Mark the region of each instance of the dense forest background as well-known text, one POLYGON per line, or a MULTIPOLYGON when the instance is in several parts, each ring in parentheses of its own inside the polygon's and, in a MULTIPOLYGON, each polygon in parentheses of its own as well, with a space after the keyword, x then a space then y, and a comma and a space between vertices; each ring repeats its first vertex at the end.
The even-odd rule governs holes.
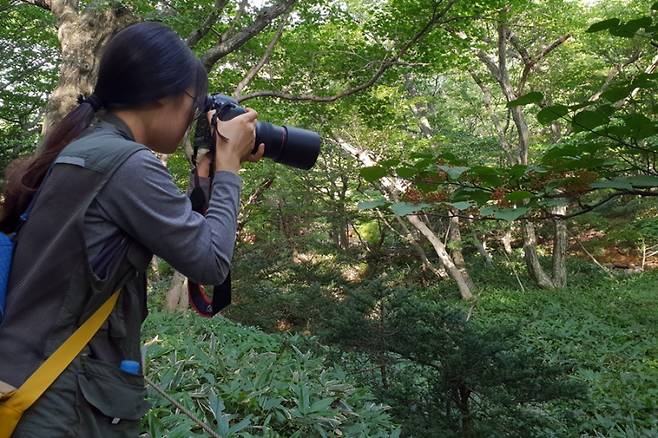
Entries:
MULTIPOLYGON (((75 96, 92 90, 103 45, 116 30, 139 20, 160 20, 175 29, 208 67, 212 90, 229 94, 259 111, 261 120, 318 130, 324 141, 320 160, 310 172, 299 171, 265 160, 242 171, 244 186, 233 274, 234 303, 223 316, 204 320, 188 309, 184 279, 160 259, 152 264, 149 315, 145 328, 146 375, 222 436, 499 437, 658 437, 658 281, 657 155, 658 151, 658 3, 644 0, 406 0, 146 1, 0 0, 0 166, 37 149, 41 136, 75 104, 75 96)), ((143 436, 189 437, 207 434, 177 407, 152 390, 152 408, 143 421, 143 436)), ((161 158, 184 191, 190 168, 183 147, 179 153, 161 158)))

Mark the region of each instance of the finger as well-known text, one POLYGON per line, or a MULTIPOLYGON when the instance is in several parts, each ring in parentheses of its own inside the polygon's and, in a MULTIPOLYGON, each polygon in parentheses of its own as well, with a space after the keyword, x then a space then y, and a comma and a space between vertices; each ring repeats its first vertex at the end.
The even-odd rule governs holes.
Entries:
POLYGON ((258 115, 258 113, 254 110, 250 108, 245 108, 246 112, 241 115, 240 117, 242 117, 247 121, 251 121, 257 119, 258 115))
POLYGON ((208 152, 204 153, 200 161, 202 163, 208 163, 212 161, 214 155, 213 152, 209 151, 206 151, 208 152))
POLYGON ((209 111, 208 111, 206 115, 207 115, 208 123, 211 124, 212 118, 215 112, 215 110, 211 110, 209 111))
POLYGON ((258 162, 263 156, 265 151, 265 144, 261 143, 258 148, 257 152, 249 156, 248 161, 254 162, 258 162))

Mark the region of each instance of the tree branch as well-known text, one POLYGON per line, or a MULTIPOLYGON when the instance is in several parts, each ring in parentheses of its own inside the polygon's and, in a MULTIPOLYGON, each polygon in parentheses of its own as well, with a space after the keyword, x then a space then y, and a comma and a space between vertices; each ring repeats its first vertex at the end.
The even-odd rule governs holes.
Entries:
POLYGON ((187 45, 192 49, 206 34, 212 30, 214 31, 213 27, 220 17, 227 2, 227 0, 216 0, 215 3, 214 8, 201 26, 201 27, 193 31, 185 40, 187 45))
POLYGON ((494 78, 500 83, 502 80, 501 72, 498 66, 493 59, 486 54, 482 50, 478 50, 476 53, 477 56, 485 65, 494 78))
POLYGON ((615 64, 610 70, 607 75, 606 79, 600 89, 595 93, 587 100, 591 101, 595 101, 599 99, 602 94, 606 91, 616 76, 623 71, 624 68, 632 64, 636 61, 641 57, 641 52, 637 51, 630 56, 624 63, 619 64, 615 64))
POLYGON ((510 31, 509 38, 511 44, 516 50, 520 55, 524 65, 532 63, 532 60, 529 54, 518 38, 515 33, 511 32, 510 31))
POLYGON ((275 19, 288 11, 296 2, 296 0, 283 0, 269 7, 261 9, 258 13, 253 23, 237 32, 233 35, 219 41, 220 42, 203 55, 202 60, 207 70, 210 71, 219 59, 228 54, 238 49, 267 26, 275 19))
MULTIPOLYGON (((529 75, 536 65, 540 63, 545 57, 571 37, 571 34, 565 34, 554 41, 542 50, 534 59, 530 58, 524 58, 524 55, 519 52, 524 60, 524 67, 517 90, 517 95, 521 95, 527 81, 529 75)), ((525 56, 528 56, 527 52, 519 43, 517 50, 521 49, 525 52, 525 56)))
POLYGON ((362 84, 347 89, 332 96, 319 96, 307 94, 294 95, 289 93, 272 91, 263 91, 252 93, 241 98, 240 102, 259 97, 276 97, 287 100, 296 101, 333 102, 339 99, 359 92, 373 85, 391 66, 395 65, 398 61, 408 50, 428 33, 440 20, 444 16, 457 0, 449 0, 446 6, 439 12, 437 12, 438 3, 436 6, 429 21, 408 41, 392 56, 382 61, 379 68, 371 78, 362 84))
MULTIPOLYGON (((644 70, 645 75, 646 74, 651 74, 655 72, 656 68, 658 68, 658 55, 656 55, 653 59, 652 63, 644 70)), ((639 86, 632 91, 630 95, 627 99, 627 101, 635 98, 638 93, 640 89, 639 86)))
POLYGON ((277 32, 268 45, 263 55, 258 63, 254 65, 240 83, 239 83, 234 91, 233 96, 238 100, 239 100, 243 90, 244 90, 268 61, 273 52, 276 45, 280 39, 283 33, 287 20, 283 18, 277 32))

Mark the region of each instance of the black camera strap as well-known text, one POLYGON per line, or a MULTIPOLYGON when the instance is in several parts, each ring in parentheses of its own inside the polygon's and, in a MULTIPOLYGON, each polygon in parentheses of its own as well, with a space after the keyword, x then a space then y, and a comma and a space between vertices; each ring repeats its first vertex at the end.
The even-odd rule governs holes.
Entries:
MULTIPOLYGON (((212 298, 208 296, 203 285, 195 283, 188 279, 188 292, 190 301, 193 307, 198 314, 205 317, 212 317, 230 305, 232 300, 231 285, 231 277, 230 272, 222 284, 214 286, 212 298)), ((204 215, 206 214, 209 204, 209 200, 200 186, 199 176, 195 166, 194 170, 193 187, 190 196, 193 210, 204 215)))

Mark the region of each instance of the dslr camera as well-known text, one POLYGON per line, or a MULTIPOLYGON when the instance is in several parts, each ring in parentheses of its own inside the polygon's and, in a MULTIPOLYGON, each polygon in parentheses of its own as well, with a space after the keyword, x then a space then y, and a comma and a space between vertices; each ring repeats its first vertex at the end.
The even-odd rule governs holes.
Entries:
MULTIPOLYGON (((253 152, 254 154, 261 143, 265 144, 264 156, 277 162, 293 167, 306 170, 311 169, 319 156, 321 143, 321 137, 315 132, 291 126, 280 126, 265 122, 258 121, 256 127, 256 137, 253 152)), ((194 153, 199 149, 204 148, 214 152, 215 148, 215 125, 217 120, 226 121, 246 112, 244 108, 239 105, 237 101, 228 96, 221 94, 212 94, 206 98, 204 114, 212 110, 216 111, 211 122, 213 126, 212 131, 206 118, 202 117, 198 120, 193 143, 194 153)))

